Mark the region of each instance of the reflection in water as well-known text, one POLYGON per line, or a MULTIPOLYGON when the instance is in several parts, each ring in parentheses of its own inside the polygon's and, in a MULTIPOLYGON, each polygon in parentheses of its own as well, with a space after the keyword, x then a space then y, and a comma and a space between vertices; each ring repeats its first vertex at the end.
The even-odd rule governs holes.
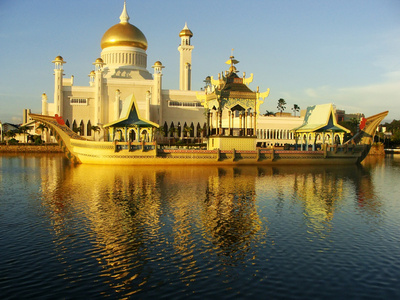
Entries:
POLYGON ((221 254, 229 258, 229 263, 233 264, 237 260, 241 260, 250 249, 251 242, 255 234, 261 229, 261 223, 256 209, 255 182, 256 168, 234 168, 226 169, 220 168, 215 175, 209 177, 205 197, 203 215, 204 224, 207 234, 205 238, 209 239, 214 245, 222 250, 221 254))
POLYGON ((347 166, 284 166, 268 168, 259 168, 258 172, 260 176, 257 181, 257 194, 270 194, 274 195, 273 199, 276 203, 276 214, 282 211, 284 203, 288 204, 288 198, 295 203, 299 203, 303 209, 303 215, 305 223, 311 232, 321 237, 325 237, 332 227, 331 223, 334 217, 335 210, 340 208, 344 205, 343 201, 353 199, 358 209, 377 218, 379 213, 380 200, 375 196, 373 185, 369 171, 362 166, 358 165, 351 165, 347 166))
MULTIPOLYGON (((75 281, 79 284, 80 267, 70 267, 78 262, 89 264, 94 263, 98 266, 103 282, 124 297, 146 290, 178 282, 187 287, 199 278, 205 278, 215 267, 223 270, 225 266, 234 266, 256 258, 261 244, 273 244, 266 232, 275 226, 264 215, 260 217, 259 202, 263 200, 269 208, 275 206, 275 212, 278 216, 286 205, 303 211, 304 224, 312 233, 324 238, 332 229, 335 212, 341 208, 348 199, 354 199, 354 203, 361 213, 369 214, 375 218, 379 216, 380 199, 375 196, 373 184, 368 168, 360 166, 303 167, 299 166, 265 167, 140 167, 79 165, 75 166, 66 165, 64 160, 43 160, 42 189, 42 203, 46 208, 54 230, 54 240, 59 261, 66 267, 59 276, 69 280, 76 275, 75 281), (76 242, 79 235, 85 236, 84 241, 76 242), (80 250, 79 259, 73 254, 80 250)), ((97 281, 96 274, 89 274, 90 280, 97 281)), ((113 295, 108 291, 101 291, 105 295, 113 295)))
POLYGON ((203 238, 218 248, 215 253, 224 256, 229 264, 244 258, 254 236, 262 228, 255 207, 255 169, 242 169, 222 169, 205 167, 187 168, 120 167, 81 165, 64 167, 65 172, 57 174, 59 166, 55 165, 43 180, 43 204, 47 206, 56 236, 55 240, 61 261, 67 264, 65 255, 70 244, 65 242, 74 237, 72 232, 86 231, 90 238, 91 244, 97 248, 92 255, 101 267, 105 282, 120 292, 127 287, 137 286, 136 290, 131 290, 128 294, 140 291, 142 286, 148 283, 148 278, 141 275, 149 272, 145 269, 148 264, 157 265, 157 260, 174 259, 181 282, 189 282, 194 280, 199 271, 194 252, 203 246, 198 242, 203 238), (170 244, 174 249, 171 253, 170 244), (154 251, 161 252, 154 255, 154 251))

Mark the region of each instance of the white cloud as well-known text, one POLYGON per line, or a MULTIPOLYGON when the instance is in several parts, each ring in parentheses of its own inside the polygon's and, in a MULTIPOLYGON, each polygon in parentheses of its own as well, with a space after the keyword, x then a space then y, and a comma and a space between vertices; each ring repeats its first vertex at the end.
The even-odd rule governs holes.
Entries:
MULTIPOLYGON (((325 86, 313 88, 308 88, 303 91, 304 97, 308 99, 308 105, 330 102, 334 103, 339 109, 344 109, 349 113, 362 112, 367 115, 371 115, 388 110, 392 118, 396 119, 400 119, 400 80, 394 80, 388 82, 375 84, 364 86, 359 86, 340 88, 325 86)), ((300 95, 296 98, 302 98, 300 95)))

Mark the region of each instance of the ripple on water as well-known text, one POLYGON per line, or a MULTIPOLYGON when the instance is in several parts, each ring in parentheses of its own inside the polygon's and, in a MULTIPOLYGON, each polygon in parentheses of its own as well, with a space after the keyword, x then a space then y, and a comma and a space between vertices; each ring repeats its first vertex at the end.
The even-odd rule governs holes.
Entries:
MULTIPOLYGON (((23 168, 7 179, 11 188, 5 188, 0 182, 0 191, 15 194, 16 199, 11 195, 2 195, 0 202, 0 247, 2 262, 0 268, 2 298, 118 298, 176 299, 189 298, 237 298, 274 299, 301 298, 305 299, 341 297, 360 298, 400 298, 398 283, 400 266, 398 205, 382 191, 389 186, 377 187, 376 174, 364 169, 352 168, 348 172, 343 168, 314 169, 297 167, 265 169, 249 168, 112 168, 93 166, 64 166, 57 164, 51 169, 49 160, 37 171, 29 170, 30 175, 40 173, 31 183, 23 168), (22 187, 11 181, 19 178, 29 180, 22 187)), ((400 175, 390 170, 390 176, 400 180, 400 175)), ((390 197, 394 197, 395 191, 389 191, 390 197)))

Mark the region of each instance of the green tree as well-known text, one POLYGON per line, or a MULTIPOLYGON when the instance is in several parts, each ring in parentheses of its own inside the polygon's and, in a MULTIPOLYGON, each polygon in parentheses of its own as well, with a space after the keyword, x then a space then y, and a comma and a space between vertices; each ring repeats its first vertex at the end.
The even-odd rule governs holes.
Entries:
POLYGON ((81 130, 81 127, 79 126, 77 127, 76 127, 72 129, 76 134, 80 134, 81 130))
POLYGON ((185 126, 184 128, 184 132, 186 137, 189 137, 190 133, 192 130, 193 129, 189 126, 185 126))
POLYGON ((45 124, 41 123, 40 123, 37 128, 38 129, 41 131, 41 140, 43 140, 43 136, 42 136, 45 130, 49 129, 48 128, 45 124))
POLYGON ((275 116, 275 113, 271 111, 266 110, 266 114, 265 112, 264 116, 275 116))
POLYGON ((185 126, 184 128, 184 132, 185 136, 189 139, 187 139, 187 144, 189 141, 190 133, 192 130, 193 129, 189 126, 185 126))
POLYGON ((28 126, 24 125, 26 126, 20 126, 18 130, 18 132, 23 134, 24 136, 24 143, 26 143, 26 134, 32 127, 33 126, 28 126))
POLYGON ((13 130, 8 130, 5 135, 10 139, 15 137, 16 136, 16 132, 13 130))
POLYGON ((282 113, 286 108, 286 101, 284 99, 280 98, 278 101, 277 109, 280 111, 280 115, 281 117, 282 113))
POLYGON ((95 141, 95 136, 96 132, 100 132, 100 127, 98 126, 91 126, 91 130, 93 131, 94 135, 94 139, 95 141))
POLYGON ((292 109, 294 113, 294 116, 296 116, 296 113, 299 112, 300 108, 297 104, 294 104, 292 109))
POLYGON ((178 132, 177 128, 173 127, 170 127, 168 131, 170 135, 172 135, 175 139, 176 136, 177 130, 178 132))

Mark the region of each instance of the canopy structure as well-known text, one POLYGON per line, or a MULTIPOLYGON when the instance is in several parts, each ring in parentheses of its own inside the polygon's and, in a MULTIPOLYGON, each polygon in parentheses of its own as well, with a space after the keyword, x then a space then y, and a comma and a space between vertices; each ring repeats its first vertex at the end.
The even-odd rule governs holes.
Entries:
POLYGON ((230 66, 229 71, 225 71, 225 75, 219 74, 218 79, 214 81, 213 77, 207 77, 206 82, 207 86, 204 95, 198 97, 202 102, 207 111, 208 136, 255 136, 256 128, 256 115, 258 114, 260 105, 264 102, 260 99, 266 98, 269 93, 269 89, 263 93, 257 91, 253 91, 247 86, 253 81, 253 74, 247 79, 244 72, 242 78, 237 75, 238 71, 234 65, 240 63, 232 55, 226 63, 230 66))
POLYGON ((299 143, 307 149, 310 144, 314 151, 316 144, 343 144, 344 134, 351 131, 337 123, 334 109, 332 103, 328 104, 318 105, 308 107, 305 116, 303 124, 299 127, 293 129, 297 143, 299 143))
POLYGON ((234 65, 239 63, 232 55, 226 64, 230 65, 229 70, 219 75, 217 81, 210 77, 206 77, 206 87, 204 95, 197 95, 197 97, 202 103, 206 110, 207 119, 208 150, 216 149, 225 150, 237 149, 235 150, 255 150, 256 146, 256 133, 257 115, 259 112, 259 107, 263 103, 262 99, 266 98, 269 94, 269 90, 260 94, 257 87, 257 91, 253 91, 247 86, 253 81, 253 74, 247 79, 244 72, 242 78, 237 75, 238 71, 234 65))
POLYGON ((104 128, 109 128, 109 140, 114 141, 116 140, 121 141, 128 141, 132 142, 149 141, 153 140, 154 134, 154 128, 158 128, 160 126, 153 122, 141 118, 139 113, 134 95, 132 95, 130 101, 125 101, 122 108, 120 115, 120 119, 104 125, 104 128))

